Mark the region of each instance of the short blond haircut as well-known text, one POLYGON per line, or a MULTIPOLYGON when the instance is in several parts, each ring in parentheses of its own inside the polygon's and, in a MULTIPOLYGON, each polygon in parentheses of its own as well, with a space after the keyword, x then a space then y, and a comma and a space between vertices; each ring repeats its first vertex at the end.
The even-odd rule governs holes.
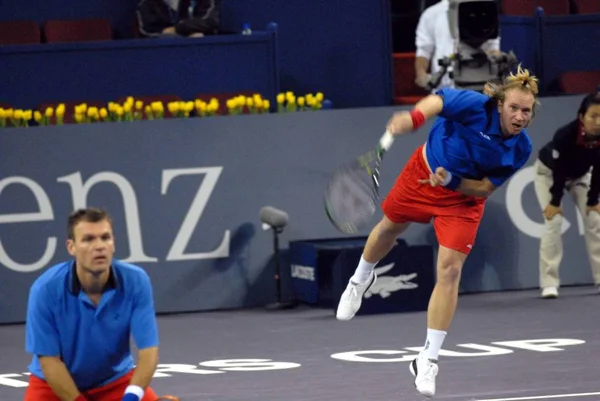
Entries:
POLYGON ((531 93, 534 97, 533 113, 535 114, 535 110, 539 103, 537 100, 537 96, 539 92, 538 82, 539 82, 538 78, 533 75, 526 69, 522 69, 520 63, 516 74, 511 73, 509 76, 507 76, 501 84, 490 82, 486 83, 483 93, 495 99, 500 102, 504 102, 506 92, 513 89, 517 89, 531 93))

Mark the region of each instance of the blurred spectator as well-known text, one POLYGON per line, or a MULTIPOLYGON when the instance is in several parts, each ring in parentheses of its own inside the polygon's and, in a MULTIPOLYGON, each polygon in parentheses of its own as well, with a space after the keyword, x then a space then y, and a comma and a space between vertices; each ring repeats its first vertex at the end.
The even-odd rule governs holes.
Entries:
POLYGON ((155 37, 167 35, 176 35, 190 37, 200 37, 211 34, 217 34, 220 21, 220 15, 219 11, 220 5, 218 0, 139 0, 137 7, 137 16, 140 33, 144 36, 149 37, 155 37))

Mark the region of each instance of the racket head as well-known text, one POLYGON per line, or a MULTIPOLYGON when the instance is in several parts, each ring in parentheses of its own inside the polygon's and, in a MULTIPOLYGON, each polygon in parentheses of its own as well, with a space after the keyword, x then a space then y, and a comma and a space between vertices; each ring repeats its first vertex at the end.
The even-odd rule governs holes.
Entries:
POLYGON ((370 223, 379 206, 379 166, 381 162, 381 155, 377 150, 373 150, 358 158, 351 163, 335 170, 326 187, 324 195, 324 204, 327 217, 338 231, 347 234, 355 234, 362 230, 366 225, 370 223))

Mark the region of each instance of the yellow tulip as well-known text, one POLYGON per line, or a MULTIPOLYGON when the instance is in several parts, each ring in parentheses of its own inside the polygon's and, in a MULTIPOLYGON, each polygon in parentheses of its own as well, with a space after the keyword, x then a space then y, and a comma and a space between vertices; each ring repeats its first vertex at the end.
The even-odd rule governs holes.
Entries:
POLYGON ((228 99, 226 104, 228 109, 232 109, 236 107, 236 100, 234 99, 228 99))
MULTIPOLYGON (((214 105, 214 103, 211 103, 207 105, 205 102, 201 102, 198 108, 200 111, 205 112, 207 110, 207 106, 211 106, 211 104, 214 105)), ((217 107, 218 109, 218 105, 216 105, 217 107)))
POLYGON ((285 101, 285 95, 282 93, 281 93, 277 95, 277 101, 280 105, 281 104, 285 101))
POLYGON ((158 112, 163 111, 164 111, 164 107, 163 103, 159 101, 154 101, 156 102, 152 102, 151 105, 152 111, 158 112))
POLYGON ((56 109, 56 115, 60 117, 64 116, 65 110, 65 104, 62 103, 58 105, 56 109))
POLYGON ((10 109, 5 110, 6 119, 7 118, 12 118, 14 113, 14 111, 12 108, 10 109))
POLYGON ((268 110, 270 107, 270 101, 267 99, 266 98, 263 102, 263 109, 268 110))
POLYGON ((17 110, 14 110, 14 115, 13 113, 14 118, 19 120, 23 118, 23 110, 19 109, 15 109, 17 110))
POLYGON ((101 108, 99 112, 100 117, 105 118, 108 116, 108 113, 106 108, 101 108))
POLYGON ((304 106, 305 104, 305 98, 303 97, 299 97, 297 100, 298 105, 300 106, 304 106))
POLYGON ((108 111, 110 112, 114 112, 116 109, 116 103, 115 103, 111 101, 111 102, 108 103, 108 111))
POLYGON ((180 107, 180 106, 179 102, 171 102, 169 103, 168 104, 168 110, 173 114, 177 113, 179 111, 180 107))
POLYGON ((316 99, 318 102, 322 102, 324 98, 324 97, 323 93, 319 92, 316 95, 316 99))
POLYGON ((263 102, 265 102, 261 99, 255 99, 256 107, 259 109, 263 107, 263 102))
POLYGON ((4 109, 2 108, 0 108, 0 119, 2 119, 6 118, 6 113, 4 109))
POLYGON ((294 94, 292 91, 287 91, 285 94, 286 98, 289 98, 295 95, 294 94))
POLYGON ((126 99, 126 100, 125 104, 129 104, 132 108, 134 104, 134 98, 132 96, 128 96, 126 99))
POLYGON ((125 102, 127 103, 123 104, 122 109, 127 113, 131 112, 133 105, 133 103, 125 102))
MULTIPOLYGON (((34 115, 34 119, 36 122, 40 122, 42 119, 42 115, 39 111, 35 111, 33 115, 34 115)), ((0 117, 1 119, 1 115, 0 117)))
POLYGON ((210 113, 214 113, 218 111, 219 105, 218 103, 212 103, 212 102, 208 104, 207 109, 210 113))
POLYGON ((189 113, 189 112, 193 111, 194 107, 194 103, 195 102, 189 101, 185 103, 185 111, 189 113))
POLYGON ((98 112, 98 111, 97 107, 90 107, 87 111, 87 116, 89 117, 93 117, 97 116, 98 112))
POLYGON ((33 114, 32 110, 25 110, 23 114, 23 119, 27 121, 31 120, 32 118, 32 114, 33 114))
MULTIPOLYGON (((152 106, 150 105, 146 105, 145 107, 145 111, 147 118, 147 119, 152 120, 154 119, 154 116, 152 110, 152 106)), ((158 115, 158 112, 157 113, 158 115)))
POLYGON ((297 104, 296 103, 296 99, 293 95, 288 98, 288 103, 292 104, 293 105, 297 104))
POLYGON ((52 107, 47 107, 49 108, 46 108, 45 112, 45 116, 48 117, 52 117, 54 111, 52 107))
POLYGON ((75 114, 75 121, 78 123, 82 122, 84 120, 84 116, 83 115, 78 113, 79 114, 75 114))
POLYGON ((258 101, 262 101, 262 96, 259 94, 255 94, 254 93, 253 98, 256 104, 258 101))
POLYGON ((122 116, 124 114, 124 110, 122 106, 118 105, 117 105, 115 109, 115 111, 118 116, 122 116))
POLYGON ((250 97, 249 97, 247 98, 246 99, 246 105, 250 107, 254 106, 254 99, 250 97))
POLYGON ((137 110, 141 110, 143 107, 143 102, 140 100, 139 100, 135 102, 135 107, 137 110))

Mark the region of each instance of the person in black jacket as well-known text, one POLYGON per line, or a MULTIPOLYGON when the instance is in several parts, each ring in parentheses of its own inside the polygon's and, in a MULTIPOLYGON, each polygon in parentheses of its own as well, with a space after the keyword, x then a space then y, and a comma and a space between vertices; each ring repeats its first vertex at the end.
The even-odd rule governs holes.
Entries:
POLYGON ((137 15, 139 31, 144 37, 155 37, 169 35, 176 35, 188 37, 201 37, 205 35, 212 35, 218 33, 220 22, 220 0, 138 0, 136 13, 137 15))
POLYGON ((600 291, 600 205, 599 201, 600 187, 600 92, 586 96, 582 101, 575 120, 557 130, 552 140, 541 149, 534 166, 536 172, 534 180, 535 191, 545 219, 545 229, 541 238, 539 267, 541 294, 543 298, 557 298, 560 284, 559 275, 559 267, 563 254, 561 234, 562 220, 561 200, 565 191, 569 191, 583 219, 585 227, 585 239, 594 281, 600 291))

